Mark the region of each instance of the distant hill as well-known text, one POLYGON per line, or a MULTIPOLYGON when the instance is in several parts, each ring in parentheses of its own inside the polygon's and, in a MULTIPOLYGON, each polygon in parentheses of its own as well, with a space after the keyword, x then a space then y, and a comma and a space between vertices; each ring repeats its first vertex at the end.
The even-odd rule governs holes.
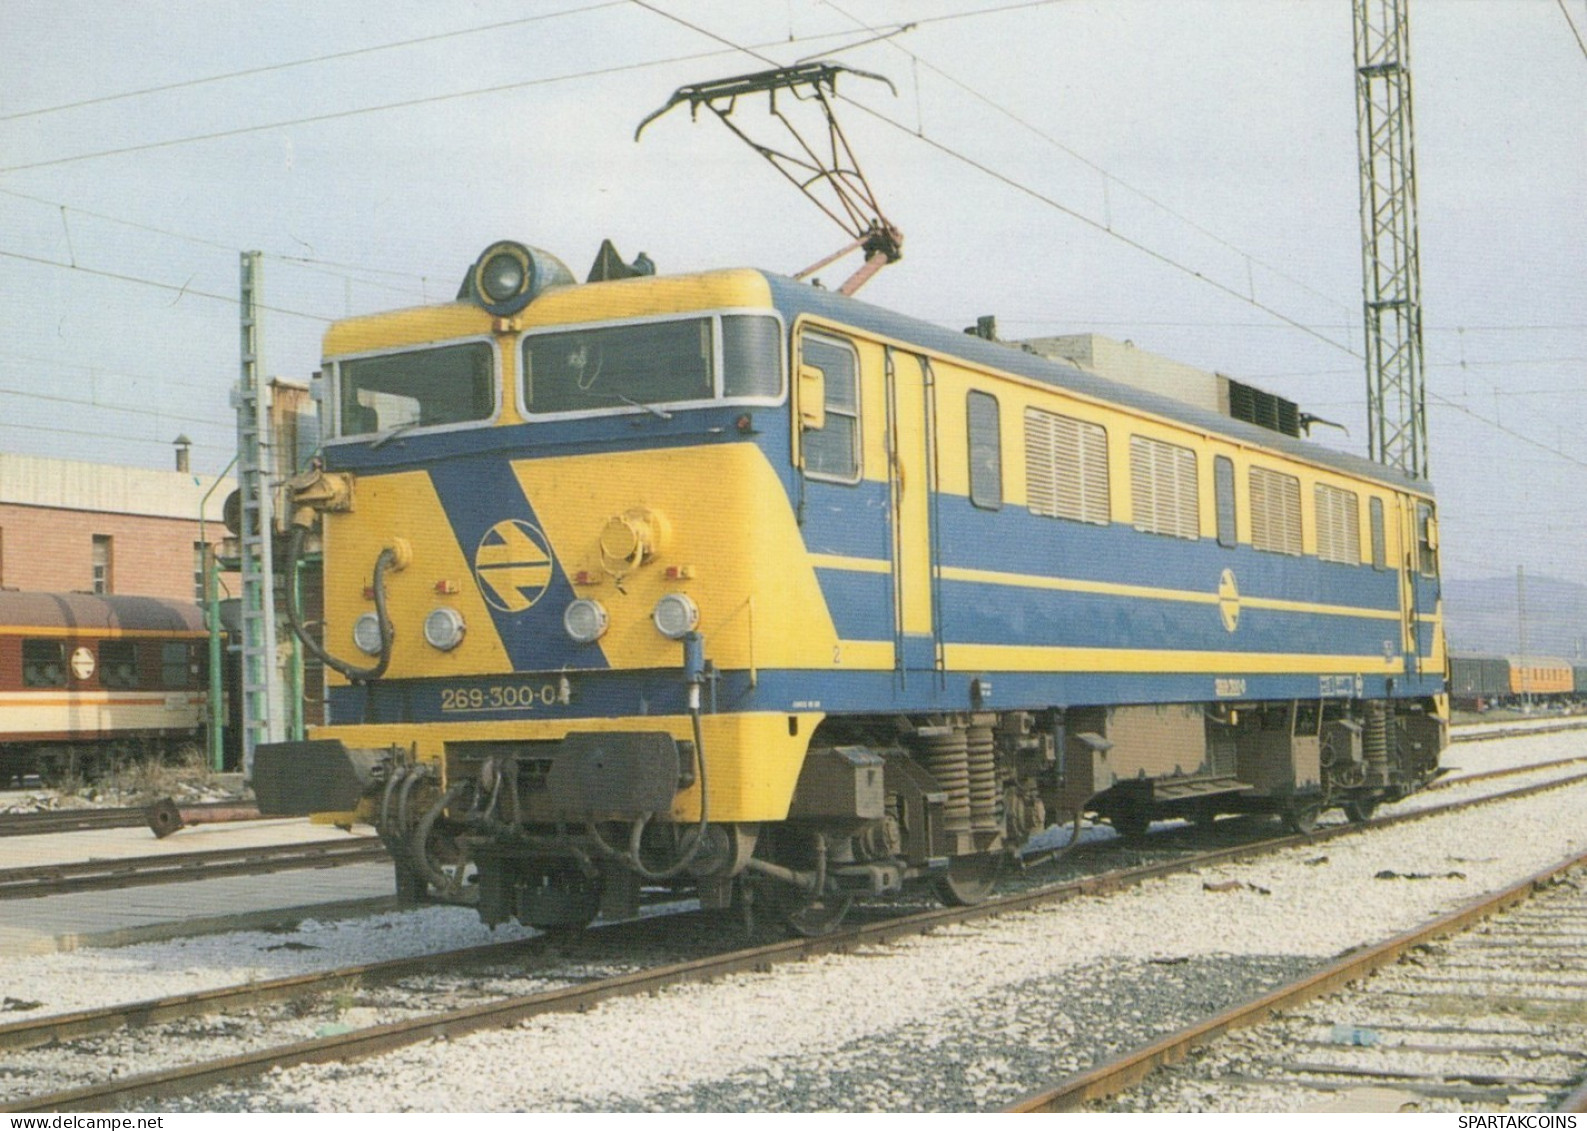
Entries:
MULTIPOLYGON (((1510 654, 1520 652, 1517 582, 1514 577, 1479 580, 1456 580, 1445 577, 1443 591, 1446 631, 1450 648, 1455 651, 1510 654)), ((1544 577, 1527 577, 1525 581, 1526 653, 1572 659, 1587 657, 1587 586, 1544 577)))

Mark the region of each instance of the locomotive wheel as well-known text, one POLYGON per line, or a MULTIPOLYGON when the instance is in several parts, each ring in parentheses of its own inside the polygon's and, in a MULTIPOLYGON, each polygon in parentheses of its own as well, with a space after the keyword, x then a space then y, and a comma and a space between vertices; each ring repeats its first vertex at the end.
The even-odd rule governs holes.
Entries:
POLYGON ((1306 836, 1315 830, 1321 811, 1321 806, 1316 800, 1299 800, 1289 804, 1281 813, 1281 819, 1285 827, 1291 832, 1306 836))
POLYGON ((935 887, 942 902, 951 906, 971 906, 984 902, 995 890, 1005 858, 998 852, 952 858, 946 871, 934 879, 935 887))
POLYGON ((853 896, 829 891, 818 897, 811 897, 809 893, 781 883, 764 889, 766 900, 774 915, 794 933, 803 937, 818 937, 835 931, 851 907, 853 896))

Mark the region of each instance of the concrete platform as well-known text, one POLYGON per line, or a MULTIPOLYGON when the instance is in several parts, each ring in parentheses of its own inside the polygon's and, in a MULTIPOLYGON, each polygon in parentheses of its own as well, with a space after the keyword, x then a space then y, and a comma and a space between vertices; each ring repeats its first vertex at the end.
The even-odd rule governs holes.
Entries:
MULTIPOLYGON (((393 906, 394 878, 390 864, 370 863, 126 888, 107 892, 84 892, 39 898, 0 901, 0 956, 42 953, 292 923, 308 918, 335 918, 386 910, 393 906)), ((0 839, 0 868, 329 840, 352 836, 332 827, 312 825, 301 819, 193 826, 159 841, 146 829, 119 829, 0 839)))

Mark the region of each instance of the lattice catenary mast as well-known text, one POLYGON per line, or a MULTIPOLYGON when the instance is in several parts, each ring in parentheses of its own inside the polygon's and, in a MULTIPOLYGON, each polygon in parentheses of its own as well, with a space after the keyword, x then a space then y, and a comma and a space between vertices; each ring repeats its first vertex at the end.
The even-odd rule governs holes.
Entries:
POLYGON ((1407 0, 1354 0, 1356 80, 1364 285, 1365 354, 1368 389, 1369 457, 1421 480, 1428 476, 1428 446, 1425 413, 1424 369, 1407 0))

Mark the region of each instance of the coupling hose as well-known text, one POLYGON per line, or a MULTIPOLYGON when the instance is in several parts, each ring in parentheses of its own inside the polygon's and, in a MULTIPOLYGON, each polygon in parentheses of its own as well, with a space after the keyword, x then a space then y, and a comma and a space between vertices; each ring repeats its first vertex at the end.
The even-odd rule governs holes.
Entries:
POLYGON ((391 547, 384 548, 377 558, 373 573, 373 592, 376 615, 380 633, 380 651, 375 664, 369 667, 359 667, 333 656, 305 630, 297 600, 296 577, 306 531, 304 527, 295 524, 290 538, 287 571, 288 578, 286 608, 289 625, 299 640, 321 662, 355 683, 371 682, 382 677, 387 669, 391 658, 394 630, 386 611, 385 572, 395 563, 396 555, 391 547))
POLYGON ((705 842, 708 825, 708 808, 707 773, 703 749, 700 711, 697 705, 690 710, 698 779, 700 786, 700 817, 692 839, 671 864, 659 870, 653 870, 644 863, 640 853, 641 840, 646 827, 654 814, 646 814, 637 819, 632 826, 627 853, 608 844, 594 822, 589 826, 591 835, 597 847, 607 856, 622 860, 627 867, 644 879, 655 881, 673 878, 683 872, 695 859, 705 842))

